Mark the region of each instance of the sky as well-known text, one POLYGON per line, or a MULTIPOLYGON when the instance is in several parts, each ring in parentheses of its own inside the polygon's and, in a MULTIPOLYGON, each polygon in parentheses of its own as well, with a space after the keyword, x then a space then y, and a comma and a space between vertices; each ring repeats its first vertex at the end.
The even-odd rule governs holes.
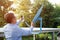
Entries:
POLYGON ((59 5, 60 4, 60 0, 48 0, 50 3, 59 5))

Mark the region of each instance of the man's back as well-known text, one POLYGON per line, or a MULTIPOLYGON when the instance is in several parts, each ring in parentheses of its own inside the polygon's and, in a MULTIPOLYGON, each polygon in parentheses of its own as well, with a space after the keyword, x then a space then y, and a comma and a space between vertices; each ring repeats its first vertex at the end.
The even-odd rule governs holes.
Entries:
POLYGON ((7 40, 22 40, 22 36, 27 36, 32 34, 32 28, 31 28, 28 30, 21 29, 17 24, 8 24, 4 27, 4 31, 5 37, 7 40))

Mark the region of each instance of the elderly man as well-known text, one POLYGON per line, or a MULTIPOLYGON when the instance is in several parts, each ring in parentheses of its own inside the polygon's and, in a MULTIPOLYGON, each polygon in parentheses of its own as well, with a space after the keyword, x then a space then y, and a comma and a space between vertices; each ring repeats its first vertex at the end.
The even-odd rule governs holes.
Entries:
POLYGON ((18 25, 21 21, 22 19, 23 21, 23 17, 20 17, 22 18, 18 21, 16 21, 16 17, 15 17, 14 13, 6 13, 4 16, 5 19, 7 23, 4 27, 4 32, 6 40, 22 40, 22 36, 24 36, 31 35, 33 30, 33 25, 34 25, 32 21, 31 25, 31 28, 28 30, 21 29, 18 25))

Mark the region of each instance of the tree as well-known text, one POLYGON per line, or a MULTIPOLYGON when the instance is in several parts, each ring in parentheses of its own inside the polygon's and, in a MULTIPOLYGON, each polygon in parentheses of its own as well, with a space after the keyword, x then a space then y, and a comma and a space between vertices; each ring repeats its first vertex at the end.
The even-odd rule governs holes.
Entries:
MULTIPOLYGON (((26 0, 20 0, 19 6, 18 7, 15 12, 17 12, 15 13, 19 15, 16 17, 20 18, 21 15, 24 15, 25 19, 25 22, 26 20, 28 24, 30 24, 37 11, 40 7, 41 3, 41 0, 35 0, 34 3, 30 3, 32 2, 29 0, 24 1, 26 0)), ((24 23, 21 24, 24 26, 26 26, 26 24, 24 23)))
MULTIPOLYGON (((55 6, 53 13, 52 11, 53 15, 52 16, 55 22, 57 22, 57 26, 60 25, 60 6, 56 5, 55 6)), ((56 26, 56 25, 55 24, 55 26, 56 26)))
POLYGON ((8 10, 7 11, 8 7, 10 7, 10 6, 13 2, 12 1, 4 0, 0 0, 0 26, 1 28, 4 24, 5 25, 4 15, 8 10))
MULTIPOLYGON (((43 19, 43 26, 46 27, 52 27, 53 23, 52 21, 53 21, 52 17, 52 13, 54 9, 53 5, 46 0, 34 0, 34 3, 32 5, 30 0, 28 0, 24 1, 26 0, 20 0, 19 6, 18 7, 15 12, 17 12, 15 13, 19 15, 16 17, 20 18, 21 15, 24 15, 25 19, 26 22, 27 20, 28 24, 30 24, 33 18, 36 14, 38 9, 39 9, 42 4, 44 4, 44 7, 41 15, 40 15, 43 19)), ((39 27, 39 21, 38 21, 35 26, 39 27)), ((26 26, 26 24, 24 23, 22 23, 22 26, 26 26)))
POLYGON ((54 22, 53 21, 52 14, 54 13, 52 13, 54 9, 53 5, 47 1, 45 1, 44 6, 44 8, 41 16, 43 17, 43 26, 46 27, 52 27, 54 22))

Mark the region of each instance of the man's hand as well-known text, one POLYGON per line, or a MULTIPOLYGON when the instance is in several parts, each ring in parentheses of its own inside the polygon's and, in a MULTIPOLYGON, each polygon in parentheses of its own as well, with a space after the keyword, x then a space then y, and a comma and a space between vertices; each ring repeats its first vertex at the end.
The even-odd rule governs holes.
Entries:
POLYGON ((24 16, 21 16, 20 21, 23 21, 24 20, 24 16))
POLYGON ((34 24, 35 23, 31 22, 31 26, 34 26, 34 24))

